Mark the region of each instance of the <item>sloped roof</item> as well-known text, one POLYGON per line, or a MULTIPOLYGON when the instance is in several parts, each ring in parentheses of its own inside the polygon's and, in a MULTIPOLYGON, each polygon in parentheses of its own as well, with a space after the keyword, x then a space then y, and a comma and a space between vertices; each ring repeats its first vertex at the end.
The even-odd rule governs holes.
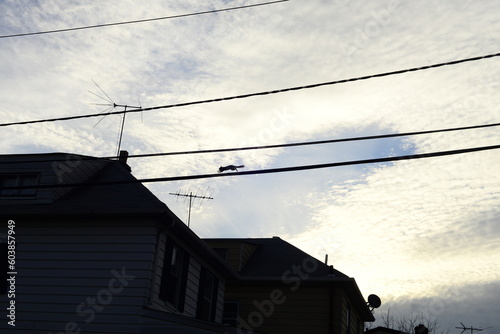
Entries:
POLYGON ((153 195, 145 186, 138 182, 134 183, 137 179, 129 172, 130 168, 122 162, 116 160, 102 159, 85 156, 62 153, 51 153, 47 154, 0 155, 0 174, 21 172, 23 173, 39 173, 39 185, 46 187, 56 184, 56 188, 38 188, 36 198, 15 200, 7 198, 0 198, 0 205, 2 213, 31 214, 74 214, 78 215, 89 214, 123 214, 164 212, 168 207, 153 195), (131 182, 132 183, 100 186, 96 184, 103 182, 117 182, 131 182), (69 184, 76 184, 79 186, 62 187, 69 184))
POLYGON ((39 184, 42 188, 37 190, 36 195, 31 198, 6 198, 0 197, 0 216, 10 219, 25 216, 37 217, 42 222, 44 217, 89 217, 93 218, 97 216, 114 217, 155 217, 165 224, 174 233, 185 240, 195 252, 211 261, 212 265, 232 279, 234 274, 226 263, 191 230, 162 202, 130 173, 131 169, 125 162, 121 161, 64 153, 48 153, 41 154, 0 155, 0 174, 10 174, 35 173, 39 175, 39 184), (105 182, 118 183, 111 185, 98 185, 105 182))
POLYGON ((354 306, 358 308, 364 321, 374 321, 373 315, 370 311, 354 279, 316 259, 293 245, 278 237, 270 238, 211 238, 201 239, 211 245, 216 245, 219 247, 224 244, 228 246, 243 243, 253 245, 253 252, 248 260, 241 269, 239 273, 239 279, 232 283, 237 285, 258 284, 285 284, 283 276, 300 266, 303 273, 307 272, 307 278, 302 281, 304 285, 308 284, 318 286, 330 286, 342 287, 353 303, 354 306))
POLYGON ((369 330, 365 331, 365 334, 409 334, 407 333, 396 330, 384 327, 378 326, 380 327, 373 328, 369 330))
POLYGON ((246 238, 216 239, 203 239, 204 241, 246 243, 256 246, 252 255, 240 272, 240 276, 261 277, 281 277, 285 271, 290 269, 295 265, 301 265, 305 259, 313 261, 317 267, 310 275, 310 277, 342 277, 347 278, 348 276, 316 259, 293 245, 278 237, 271 238, 246 238))

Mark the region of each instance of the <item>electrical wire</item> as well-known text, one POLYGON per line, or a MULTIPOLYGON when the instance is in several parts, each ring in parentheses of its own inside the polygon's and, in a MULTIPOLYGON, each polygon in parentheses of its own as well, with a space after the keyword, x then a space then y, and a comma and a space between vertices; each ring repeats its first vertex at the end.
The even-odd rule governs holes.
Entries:
POLYGON ((184 14, 152 18, 136 20, 111 23, 100 24, 69 28, 60 29, 45 31, 34 32, 14 34, 8 35, 0 35, 0 39, 3 38, 9 38, 18 37, 39 35, 57 33, 66 32, 89 29, 99 28, 122 25, 142 23, 156 21, 186 17, 199 15, 210 14, 228 11, 243 9, 273 4, 290 1, 291 0, 277 0, 268 2, 234 7, 212 10, 193 13, 184 14))
POLYGON ((500 149, 500 145, 494 145, 490 146, 476 147, 471 148, 419 154, 370 159, 321 164, 297 166, 257 170, 225 173, 210 174, 192 175, 143 179, 97 182, 88 182, 64 184, 54 184, 31 186, 3 187, 0 190, 43 189, 62 188, 84 186, 108 186, 128 184, 164 182, 179 181, 235 176, 253 175, 277 173, 299 171, 355 165, 381 163, 428 158, 470 153, 498 149, 500 149))
MULTIPOLYGON (((487 124, 463 127, 452 128, 432 130, 414 132, 398 133, 379 135, 356 137, 345 138, 325 140, 281 144, 257 146, 234 148, 214 149, 191 151, 184 151, 160 153, 145 154, 129 155, 128 158, 137 158, 152 157, 176 155, 198 154, 205 153, 215 153, 253 150, 279 148, 302 146, 315 145, 334 143, 370 140, 391 138, 398 137, 437 133, 475 129, 500 126, 500 123, 493 123, 491 124, 487 124)), ((110 159, 117 157, 106 157, 110 159)))
MULTIPOLYGON (((401 137, 405 137, 419 135, 468 130, 495 127, 500 126, 500 123, 492 123, 487 124, 439 129, 431 130, 396 133, 378 135, 354 137, 323 140, 291 143, 244 147, 198 150, 185 151, 167 152, 143 154, 129 155, 126 158, 146 158, 166 156, 181 155, 197 154, 216 153, 266 149, 293 147, 302 146, 317 145, 335 143, 382 139, 401 137)), ((4 164, 56 162, 67 161, 67 159, 38 159, 40 160, 17 161, 0 161, 0 165, 4 164)), ((101 157, 83 157, 76 155, 74 161, 95 160, 101 159, 106 160, 117 159, 117 156, 101 157)))
MULTIPOLYGON (((121 111, 110 112, 105 114, 106 116, 122 114, 173 108, 212 103, 261 96, 269 95, 314 88, 371 79, 419 71, 468 62, 477 61, 500 56, 500 53, 494 53, 475 57, 462 59, 446 62, 400 70, 381 73, 346 79, 332 81, 307 85, 253 93, 212 99, 195 101, 145 108, 129 109, 121 111)), ((102 117, 103 113, 94 114, 80 115, 56 118, 37 120, 14 122, 0 124, 0 127, 41 123, 48 122, 64 121, 88 118, 97 117, 102 117)))

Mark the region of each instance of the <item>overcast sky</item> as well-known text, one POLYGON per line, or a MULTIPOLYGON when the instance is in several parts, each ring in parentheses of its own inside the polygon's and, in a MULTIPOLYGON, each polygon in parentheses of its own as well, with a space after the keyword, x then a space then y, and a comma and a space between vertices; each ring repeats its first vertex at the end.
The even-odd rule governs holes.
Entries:
MULTIPOLYGON (((115 103, 149 107, 293 87, 399 70, 500 52, 500 3, 495 0, 425 0, 419 1, 293 0, 266 6, 158 21, 60 33, 0 39, 0 111, 1 123, 106 112, 105 101, 91 92, 106 98, 93 79, 115 103)), ((215 199, 193 205, 191 228, 202 237, 266 237, 279 236, 321 260, 329 253, 329 264, 357 280, 364 297, 375 292, 384 302, 375 317, 390 307, 392 312, 424 312, 438 317, 444 329, 454 333, 457 325, 497 326, 500 289, 500 201, 499 150, 483 152, 382 164, 372 164, 279 174, 232 177, 148 185, 150 189, 182 219, 187 220, 187 203, 168 194, 179 191, 211 196, 215 199)), ((251 98, 131 114, 127 115, 121 148, 135 154, 262 145, 437 129, 499 122, 500 59, 494 58, 400 75, 251 98)), ((215 173, 220 165, 244 164, 246 170, 339 162, 500 144, 497 127, 484 129, 387 139, 280 149, 128 160, 137 178, 215 173)), ((161 1, 109 0, 103 3, 70 0, 22 1, 0 1, 0 36, 190 13, 259 3, 255 1, 161 1)), ((104 156, 115 155, 122 116, 106 117, 1 128, 2 154, 56 152, 104 156)))

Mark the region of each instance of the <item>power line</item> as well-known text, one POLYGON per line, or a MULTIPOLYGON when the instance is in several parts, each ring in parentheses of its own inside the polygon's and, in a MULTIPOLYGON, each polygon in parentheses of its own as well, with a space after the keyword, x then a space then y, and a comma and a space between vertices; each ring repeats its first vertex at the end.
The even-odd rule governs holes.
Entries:
POLYGON ((142 23, 156 21, 179 18, 199 15, 210 14, 221 12, 236 10, 267 5, 290 1, 288 0, 277 0, 268 2, 242 6, 219 9, 192 13, 168 16, 136 20, 101 24, 77 27, 60 29, 44 31, 35 32, 23 33, 8 35, 0 35, 0 38, 8 38, 28 36, 57 33, 98 28, 122 25, 142 23))
POLYGON ((477 152, 498 149, 500 149, 500 145, 495 145, 491 146, 487 146, 437 152, 420 154, 370 159, 341 162, 321 164, 297 166, 257 170, 226 173, 208 174, 153 178, 117 181, 95 182, 89 182, 65 184, 55 184, 31 186, 4 187, 0 188, 2 190, 40 189, 55 188, 62 188, 82 186, 107 186, 129 184, 180 181, 221 177, 265 174, 289 172, 346 166, 366 164, 381 163, 437 157, 477 152))
MULTIPOLYGON (((381 139, 408 136, 427 134, 456 131, 475 129, 500 126, 500 123, 492 123, 494 124, 489 124, 452 128, 432 130, 414 132, 398 133, 379 135, 356 137, 335 139, 293 143, 257 146, 234 148, 214 149, 191 151, 183 151, 147 154, 129 155, 128 158, 138 158, 151 157, 175 155, 200 154, 203 153, 215 153, 239 151, 266 149, 292 147, 324 144, 357 141, 381 139)), ((112 158, 111 156, 106 158, 112 158)))
MULTIPOLYGON (((468 62, 477 61, 500 56, 500 52, 476 57, 462 59, 446 62, 394 71, 352 78, 319 83, 309 85, 299 86, 268 91, 225 97, 206 100, 201 100, 167 105, 145 108, 140 108, 106 113, 106 115, 115 115, 127 113, 133 113, 156 110, 212 103, 261 96, 269 95, 314 88, 345 83, 365 80, 419 71, 468 62)), ((103 116, 101 112, 97 114, 80 115, 56 118, 37 120, 14 122, 0 124, 0 127, 41 123, 47 122, 64 121, 103 116)))
MULTIPOLYGON (((477 129, 500 126, 500 123, 490 123, 492 124, 487 124, 449 128, 430 130, 408 132, 366 136, 343 138, 324 140, 291 143, 244 147, 198 150, 185 151, 167 152, 143 154, 130 155, 126 158, 143 158, 178 155, 200 154, 230 152, 267 149, 293 147, 325 144, 358 141, 382 139, 429 134, 477 129)), ((35 163, 66 161, 68 159, 38 159, 40 160, 18 161, 0 161, 0 164, 35 163)), ((112 160, 116 159, 116 156, 103 157, 84 157, 76 156, 75 160, 81 161, 86 160, 97 160, 101 159, 108 160, 112 160)))

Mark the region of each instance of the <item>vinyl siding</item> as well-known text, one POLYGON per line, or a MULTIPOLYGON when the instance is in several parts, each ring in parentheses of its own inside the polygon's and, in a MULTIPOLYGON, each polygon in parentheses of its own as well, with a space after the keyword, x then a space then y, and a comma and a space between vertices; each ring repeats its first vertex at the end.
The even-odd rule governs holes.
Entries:
POLYGON ((226 291, 226 300, 238 300, 240 304, 240 317, 250 326, 253 331, 258 331, 266 333, 280 334, 299 333, 307 333, 328 334, 329 327, 330 305, 328 288, 321 288, 301 287, 295 291, 290 290, 289 287, 284 286, 278 287, 247 286, 245 287, 232 287, 226 291), (270 305, 270 294, 275 288, 283 292, 282 296, 277 300, 280 301, 286 298, 280 305, 276 304, 270 305))
POLYGON ((225 290, 225 283, 223 280, 219 280, 217 301, 215 321, 217 323, 222 323, 223 313, 224 302, 225 290))
POLYGON ((189 262, 187 278, 185 303, 184 306, 184 311, 181 313, 175 308, 167 302, 163 301, 159 297, 162 275, 163 266, 167 237, 165 233, 162 233, 159 238, 159 242, 158 253, 156 258, 157 264, 155 268, 152 293, 150 306, 155 309, 181 314, 190 317, 196 317, 197 297, 201 266, 199 262, 191 255, 189 258, 189 262))
MULTIPOLYGON (((141 221, 141 226, 125 221, 98 220, 91 222, 87 220, 31 222, 16 220, 16 231, 17 252, 16 261, 16 333, 63 333, 68 322, 74 322, 84 333, 135 333, 141 311, 146 299, 153 268, 153 263, 156 246, 156 229, 153 222, 141 221), (122 274, 122 267, 125 275, 136 276, 121 283, 116 278, 122 274), (95 310, 88 305, 95 300, 95 310)), ((13 329, 3 320, 0 324, 0 332, 13 329)), ((2 306, 8 301, 6 295, 1 295, 0 300, 2 306)), ((6 319, 3 307, 1 318, 6 319)))
MULTIPOLYGON (((197 309, 199 285, 200 283, 200 274, 202 265, 206 265, 197 255, 192 253, 188 247, 179 240, 175 240, 184 250, 190 253, 186 289, 186 294, 184 307, 184 311, 181 313, 171 305, 158 298, 159 294, 161 282, 161 278, 163 267, 163 262, 165 253, 167 237, 165 233, 160 233, 158 245, 158 252, 156 256, 156 262, 153 279, 152 289, 150 299, 150 307, 157 310, 181 314, 185 316, 195 318, 197 309)), ((215 272, 211 271, 219 280, 217 300, 217 305, 215 322, 221 323, 222 321, 224 298, 224 291, 225 287, 224 280, 219 276, 215 272)))
POLYGON ((336 315, 337 320, 336 333, 343 334, 359 334, 364 332, 364 323, 359 315, 356 311, 355 307, 349 302, 349 299, 343 290, 339 289, 336 289, 335 308, 337 310, 336 315), (350 326, 348 326, 347 317, 347 308, 349 308, 350 318, 350 326), (348 331, 348 327, 350 327, 349 333, 348 331))
POLYGON ((240 265, 242 270, 244 268, 246 264, 253 254, 256 248, 256 246, 251 244, 246 243, 242 242, 244 243, 241 243, 241 263, 240 265))
POLYGON ((227 249, 226 261, 231 268, 239 273, 242 270, 252 255, 256 248, 256 246, 251 244, 239 241, 217 241, 207 240, 205 241, 212 249, 218 248, 227 249))
POLYGON ((196 317, 197 306, 199 286, 200 279, 201 265, 195 257, 191 256, 187 279, 188 281, 186 288, 185 309, 184 314, 191 317, 196 317))

